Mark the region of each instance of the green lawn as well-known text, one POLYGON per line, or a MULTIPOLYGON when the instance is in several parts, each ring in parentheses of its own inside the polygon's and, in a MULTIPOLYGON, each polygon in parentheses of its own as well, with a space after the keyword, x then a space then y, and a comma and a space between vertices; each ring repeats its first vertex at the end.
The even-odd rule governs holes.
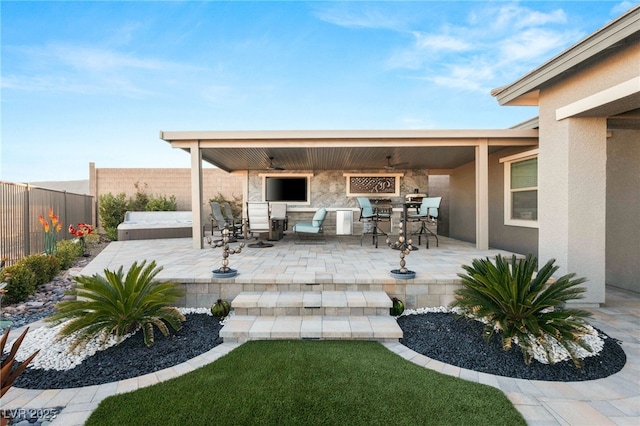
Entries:
POLYGON ((278 425, 418 425, 526 425, 523 418, 501 391, 489 386, 469 382, 434 372, 407 361, 375 342, 335 341, 258 341, 246 343, 215 362, 183 376, 126 394, 105 398, 85 425, 247 425, 251 424, 278 425))

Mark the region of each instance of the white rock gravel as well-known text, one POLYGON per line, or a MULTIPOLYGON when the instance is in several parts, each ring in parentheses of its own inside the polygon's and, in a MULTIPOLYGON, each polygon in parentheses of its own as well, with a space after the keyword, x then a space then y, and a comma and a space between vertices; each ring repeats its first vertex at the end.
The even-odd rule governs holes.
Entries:
MULTIPOLYGON (((68 351, 72 344, 74 335, 58 340, 58 333, 65 323, 51 327, 45 326, 29 330, 16 355, 16 360, 20 362, 25 360, 36 351, 40 351, 30 364, 28 368, 48 370, 69 370, 80 364, 83 360, 98 352, 113 346, 133 335, 133 333, 118 339, 113 336, 109 337, 104 344, 100 344, 102 339, 96 338, 90 341, 82 351, 76 351, 72 353, 68 351)), ((209 308, 180 308, 181 312, 186 315, 191 314, 211 314, 209 308)), ((17 335, 5 348, 5 353, 9 352, 13 343, 18 339, 17 335)))

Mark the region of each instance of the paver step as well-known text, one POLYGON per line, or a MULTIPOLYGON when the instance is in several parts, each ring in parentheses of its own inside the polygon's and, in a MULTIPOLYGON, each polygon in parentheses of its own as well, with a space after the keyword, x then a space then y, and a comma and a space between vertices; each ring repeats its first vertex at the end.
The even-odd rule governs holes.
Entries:
POLYGON ((219 334, 226 342, 243 342, 251 340, 279 340, 288 339, 292 340, 307 339, 334 340, 368 340, 397 342, 403 335, 402 331, 394 317, 388 316, 270 316, 245 315, 233 315, 226 322, 219 334))
POLYGON ((290 291, 267 291, 265 292, 242 292, 232 301, 231 306, 237 315, 276 316, 296 315, 301 316, 350 316, 389 315, 389 309, 392 305, 392 301, 384 291, 306 291, 302 292, 290 291))

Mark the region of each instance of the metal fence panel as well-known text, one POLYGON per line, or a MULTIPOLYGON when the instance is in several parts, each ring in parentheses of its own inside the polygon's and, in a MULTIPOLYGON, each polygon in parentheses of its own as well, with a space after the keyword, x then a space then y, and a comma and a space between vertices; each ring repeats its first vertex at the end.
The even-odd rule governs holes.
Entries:
POLYGON ((43 252, 44 236, 44 231, 38 219, 39 214, 48 221, 49 208, 53 209, 54 214, 58 215, 63 226, 57 237, 58 241, 75 238, 68 231, 68 226, 84 223, 95 225, 92 216, 93 206, 95 202, 94 197, 90 196, 40 188, 28 185, 5 182, 0 182, 0 256, 7 257, 9 265, 30 254, 43 252))

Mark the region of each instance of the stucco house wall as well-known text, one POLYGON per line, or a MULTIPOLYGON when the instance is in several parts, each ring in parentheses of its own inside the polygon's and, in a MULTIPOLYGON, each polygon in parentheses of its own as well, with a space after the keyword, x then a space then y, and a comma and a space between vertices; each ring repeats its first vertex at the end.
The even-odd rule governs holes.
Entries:
MULTIPOLYGON (((519 148, 508 148, 489 155, 489 244, 491 248, 502 249, 522 254, 538 255, 538 228, 528 228, 504 225, 504 166, 499 162, 500 158, 528 150, 519 148)), ((476 234, 475 209, 475 163, 469 163, 454 170, 450 179, 450 196, 449 233, 452 238, 475 243, 476 234)))
POLYGON ((614 130, 607 142, 607 173, 606 242, 606 284, 640 293, 640 140, 640 130, 614 130))
MULTIPOLYGON (((638 65, 640 61, 640 45, 632 44, 608 56, 606 60, 585 66, 567 77, 540 90, 539 103, 540 150, 539 159, 539 212, 540 232, 539 253, 544 258, 555 258, 560 268, 559 273, 575 272, 578 276, 587 277, 587 292, 583 303, 603 303, 605 299, 606 220, 607 202, 607 133, 606 116, 589 115, 571 117, 559 120, 556 115, 559 109, 638 76, 638 65)), ((628 250, 635 253, 636 259, 640 258, 640 250, 629 245, 628 250)), ((624 201, 618 208, 633 208, 628 201, 624 201)), ((638 226, 637 221, 626 226, 638 226)))
POLYGON ((450 185, 449 192, 450 196, 449 209, 449 237, 464 241, 475 242, 476 236, 476 222, 475 215, 476 209, 475 186, 475 163, 469 163, 455 169, 450 176, 450 185))

